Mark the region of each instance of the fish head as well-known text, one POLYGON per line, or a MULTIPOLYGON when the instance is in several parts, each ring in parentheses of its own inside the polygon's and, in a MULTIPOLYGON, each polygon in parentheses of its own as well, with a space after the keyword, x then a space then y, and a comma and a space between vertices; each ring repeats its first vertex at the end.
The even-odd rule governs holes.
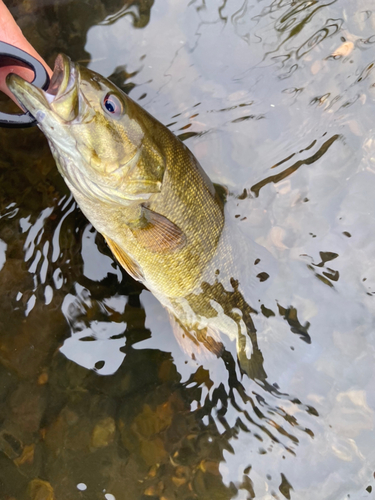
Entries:
POLYGON ((60 171, 70 188, 87 196, 105 201, 113 201, 127 205, 147 200, 152 194, 160 191, 165 168, 164 156, 156 144, 152 133, 148 133, 147 114, 123 92, 106 78, 73 62, 66 55, 59 55, 56 60, 54 71, 49 87, 46 91, 36 87, 15 74, 8 75, 7 84, 22 106, 34 116, 40 128, 46 136, 60 171))

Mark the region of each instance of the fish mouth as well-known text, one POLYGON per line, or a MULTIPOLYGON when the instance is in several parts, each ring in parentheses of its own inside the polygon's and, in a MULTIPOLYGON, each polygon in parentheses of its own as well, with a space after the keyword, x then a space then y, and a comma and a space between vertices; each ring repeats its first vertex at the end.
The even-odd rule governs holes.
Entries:
POLYGON ((49 85, 46 91, 39 88, 28 82, 18 75, 14 74, 9 74, 6 79, 7 86, 16 97, 22 107, 31 113, 38 122, 41 122, 42 113, 38 113, 38 111, 51 111, 63 121, 67 122, 72 120, 78 116, 78 81, 76 68, 68 56, 63 54, 59 54, 56 59, 53 74, 49 85))
POLYGON ((59 54, 55 61, 54 69, 49 86, 46 93, 51 96, 55 96, 56 101, 60 98, 73 87, 75 78, 75 68, 71 61, 69 57, 63 54, 59 54))

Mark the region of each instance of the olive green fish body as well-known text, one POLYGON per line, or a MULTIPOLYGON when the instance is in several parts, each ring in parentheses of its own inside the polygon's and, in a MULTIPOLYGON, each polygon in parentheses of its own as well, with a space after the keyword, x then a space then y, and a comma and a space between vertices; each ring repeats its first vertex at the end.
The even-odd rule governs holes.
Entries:
POLYGON ((59 169, 82 210, 98 231, 102 233, 114 254, 126 270, 138 280, 144 283, 175 316, 179 327, 197 333, 201 331, 223 331, 234 338, 241 329, 240 315, 228 312, 242 296, 238 289, 240 275, 242 283, 247 280, 252 263, 240 266, 233 244, 235 237, 224 221, 223 206, 211 182, 189 150, 166 128, 108 80, 89 70, 73 63, 65 56, 59 56, 56 61, 54 74, 49 88, 46 93, 16 75, 8 76, 8 86, 25 108, 29 110, 46 136, 59 169))
MULTIPOLYGON (((122 204, 112 200, 99 203, 92 192, 78 189, 70 181, 68 184, 85 215, 104 236, 116 257, 135 278, 142 282, 151 290, 168 297, 180 297, 185 296, 197 287, 203 271, 215 253, 224 223, 223 208, 211 183, 190 151, 167 129, 140 108, 144 134, 152 127, 154 135, 153 143, 148 145, 150 139, 144 139, 141 148, 132 166, 131 181, 137 186, 142 186, 134 195, 135 188, 131 194, 140 198, 129 204, 122 204), (163 176, 154 181, 161 184, 159 192, 149 193, 150 186, 141 184, 148 175, 144 166, 163 158, 163 176), (152 156, 152 150, 158 150, 156 158, 152 156)), ((57 162, 61 164, 67 160, 60 158, 57 162)))

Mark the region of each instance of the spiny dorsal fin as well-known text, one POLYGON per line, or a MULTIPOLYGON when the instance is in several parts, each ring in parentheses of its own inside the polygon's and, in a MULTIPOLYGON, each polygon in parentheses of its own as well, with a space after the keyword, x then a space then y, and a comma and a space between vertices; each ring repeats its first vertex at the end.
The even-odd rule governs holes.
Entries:
POLYGON ((153 252, 164 253, 168 253, 184 246, 186 242, 186 237, 179 227, 164 216, 153 211, 143 206, 142 209, 142 214, 146 222, 142 228, 128 226, 140 244, 145 248, 153 252))
POLYGON ((107 236, 103 235, 109 247, 116 258, 120 264, 135 280, 144 282, 144 277, 139 267, 128 254, 121 249, 114 241, 107 236))

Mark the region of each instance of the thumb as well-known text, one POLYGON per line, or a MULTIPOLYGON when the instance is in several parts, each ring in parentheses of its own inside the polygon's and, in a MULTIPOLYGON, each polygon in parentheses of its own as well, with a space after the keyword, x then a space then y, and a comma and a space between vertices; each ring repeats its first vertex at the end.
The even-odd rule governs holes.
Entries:
MULTIPOLYGON (((21 30, 2 0, 0 0, 0 41, 2 41, 12 45, 26 52, 41 62, 44 66, 51 77, 52 71, 41 57, 23 35, 21 30)), ((6 77, 9 73, 16 73, 26 80, 30 82, 34 79, 34 72, 29 69, 14 65, 9 65, 7 66, 0 67, 0 90, 6 94, 17 103, 16 99, 8 88, 5 81, 6 77)))

